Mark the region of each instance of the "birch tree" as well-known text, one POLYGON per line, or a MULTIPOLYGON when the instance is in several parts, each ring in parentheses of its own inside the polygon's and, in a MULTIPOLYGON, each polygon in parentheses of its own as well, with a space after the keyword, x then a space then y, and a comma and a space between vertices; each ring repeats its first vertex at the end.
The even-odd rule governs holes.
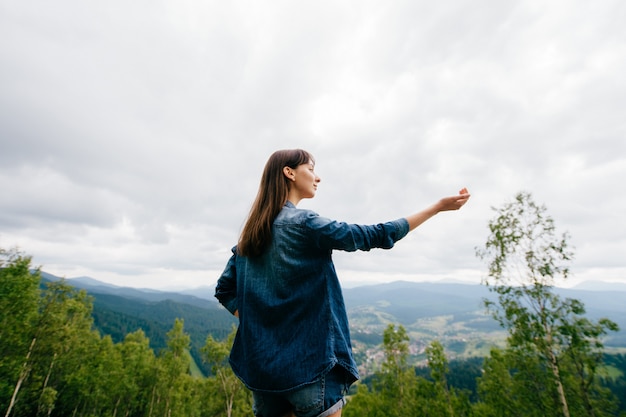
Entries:
POLYGON ((230 417, 238 415, 248 415, 251 411, 251 397, 244 385, 236 376, 232 370, 228 361, 229 355, 234 339, 237 330, 234 328, 225 341, 219 341, 215 339, 210 335, 207 337, 205 345, 201 350, 203 356, 203 360, 211 366, 211 374, 208 385, 213 387, 216 393, 213 397, 224 413, 223 415, 230 417))
MULTIPOLYGON (((557 234, 554 221, 547 213, 545 206, 536 204, 529 193, 518 193, 514 200, 495 210, 497 215, 489 222, 490 234, 484 246, 477 249, 477 255, 488 263, 488 274, 483 283, 497 296, 497 300, 485 300, 485 304, 492 315, 508 332, 507 347, 521 356, 536 357, 541 361, 537 369, 548 369, 549 393, 553 393, 555 408, 550 414, 571 417, 571 400, 576 396, 568 394, 565 381, 578 378, 580 388, 592 395, 591 385, 595 375, 595 366, 599 361, 603 347, 601 337, 609 331, 617 330, 617 324, 607 319, 594 323, 583 318, 585 312, 583 304, 579 300, 563 299, 554 292, 555 284, 561 283, 569 277, 573 252, 569 245, 568 233, 557 234), (573 354, 576 363, 585 363, 579 369, 580 375, 576 376, 563 363, 573 354)), ((595 416, 592 401, 587 401, 587 415, 595 416)))
POLYGON ((38 270, 31 272, 31 258, 20 253, 17 249, 7 250, 0 248, 0 409, 6 417, 10 415, 22 385, 30 372, 30 361, 36 340, 33 339, 31 330, 34 322, 37 318, 40 274, 38 270))

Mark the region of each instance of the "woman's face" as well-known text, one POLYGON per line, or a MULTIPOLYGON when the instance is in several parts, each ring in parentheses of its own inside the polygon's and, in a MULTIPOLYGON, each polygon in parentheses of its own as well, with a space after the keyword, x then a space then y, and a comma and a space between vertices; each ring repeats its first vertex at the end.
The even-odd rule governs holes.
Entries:
POLYGON ((307 198, 313 198, 316 193, 318 183, 322 180, 315 174, 313 161, 308 163, 302 164, 292 171, 293 175, 291 185, 291 192, 296 192, 300 199, 307 198))

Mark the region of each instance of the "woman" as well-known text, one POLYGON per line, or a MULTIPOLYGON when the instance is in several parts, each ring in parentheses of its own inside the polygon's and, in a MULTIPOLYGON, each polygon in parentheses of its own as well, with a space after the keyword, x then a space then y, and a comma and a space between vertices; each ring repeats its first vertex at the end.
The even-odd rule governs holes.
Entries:
POLYGON ((427 209, 397 220, 370 226, 348 224, 323 218, 311 211, 295 208, 303 198, 314 198, 320 179, 314 172, 315 162, 308 152, 298 149, 278 151, 271 155, 264 169, 259 190, 232 256, 217 283, 216 297, 230 312, 239 318, 239 326, 230 357, 230 363, 235 373, 253 393, 255 416, 260 417, 315 417, 340 416, 345 394, 350 385, 358 379, 357 367, 353 359, 347 317, 340 285, 331 258, 332 250, 351 251, 393 247, 394 243, 438 212, 460 209, 470 197, 465 188, 458 195, 444 198, 427 209))

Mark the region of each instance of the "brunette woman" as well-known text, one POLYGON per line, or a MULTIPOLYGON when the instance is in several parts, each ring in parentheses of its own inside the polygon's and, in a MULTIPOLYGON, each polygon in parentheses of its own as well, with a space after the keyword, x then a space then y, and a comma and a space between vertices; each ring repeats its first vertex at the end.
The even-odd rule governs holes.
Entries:
POLYGON ((239 318, 239 325, 230 357, 230 363, 235 373, 253 393, 255 416, 260 417, 313 417, 340 416, 347 388, 358 379, 357 367, 353 358, 347 317, 341 289, 331 256, 333 250, 353 251, 377 248, 389 249, 409 232, 439 212, 460 209, 471 197, 464 187, 458 195, 443 198, 431 206, 404 218, 374 225, 356 225, 327 219, 309 210, 298 209, 297 205, 302 199, 315 197, 320 179, 315 172, 315 161, 307 151, 296 149, 278 151, 271 155, 265 166, 258 192, 237 244, 217 284, 216 297, 230 312, 239 318))

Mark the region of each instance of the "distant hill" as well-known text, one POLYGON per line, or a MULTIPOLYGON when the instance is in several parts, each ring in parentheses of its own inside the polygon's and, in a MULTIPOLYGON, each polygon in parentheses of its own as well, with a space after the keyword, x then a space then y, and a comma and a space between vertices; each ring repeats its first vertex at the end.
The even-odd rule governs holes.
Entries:
POLYGON ((409 324, 420 318, 436 316, 474 312, 482 309, 482 298, 489 296, 489 292, 484 286, 478 285, 429 283, 419 283, 398 281, 392 283, 359 287, 344 290, 344 296, 347 308, 352 310, 374 305, 379 310, 389 314, 402 324, 409 324))
POLYGON ((585 281, 580 283, 572 288, 576 290, 601 291, 607 291, 616 292, 614 291, 622 292, 626 292, 626 283, 621 283, 598 281, 585 281))
MULTIPOLYGON (((352 329, 358 340, 360 332, 369 333, 375 329, 379 331, 389 323, 399 323, 403 325, 417 337, 428 338, 454 337, 463 339, 484 338, 500 329, 499 325, 492 319, 486 315, 482 300, 486 298, 495 299, 485 285, 413 282, 394 282, 387 284, 383 284, 344 289, 344 296, 352 329)), ((620 327, 620 333, 610 335, 605 345, 612 346, 626 347, 626 291, 621 291, 618 284, 615 290, 607 291, 556 288, 555 292, 564 298, 580 299, 585 305, 587 317, 595 320, 605 317, 615 321, 620 327)))
MULTIPOLYGON (((193 295, 194 291, 182 292, 176 292, 162 291, 151 289, 141 289, 111 285, 88 277, 82 277, 78 278, 73 278, 65 279, 67 283, 78 289, 84 289, 91 294, 104 294, 117 295, 125 298, 156 302, 159 301, 170 300, 192 305, 203 308, 207 308, 210 306, 217 307, 217 301, 213 298, 211 299, 193 295)), ((62 279, 46 272, 42 272, 42 278, 53 281, 62 279)))
MULTIPOLYGON (((404 322, 410 322, 415 319, 446 314, 456 314, 484 310, 482 299, 494 297, 485 285, 415 282, 398 282, 344 289, 344 296, 348 310, 364 306, 375 306, 379 309, 394 316, 404 322)), ((592 290, 556 288, 554 291, 562 297, 578 299, 584 303, 588 314, 593 318, 608 317, 619 322, 626 314, 626 291, 621 284, 615 284, 614 289, 592 290)), ((626 319, 622 323, 626 328, 626 319)))
POLYGON ((181 294, 190 295, 200 298, 212 301, 213 302, 217 302, 214 296, 215 292, 215 285, 211 286, 203 286, 191 289, 185 289, 180 291, 181 294))
MULTIPOLYGON (((461 356, 486 355, 490 346, 503 339, 504 333, 497 323, 485 313, 482 300, 493 297, 486 286, 473 284, 409 282, 397 282, 343 289, 357 358, 364 361, 372 348, 382 343, 382 334, 387 324, 403 324, 414 342, 413 351, 418 356, 426 343, 435 338, 443 342, 448 350, 461 356)), ((66 280, 69 284, 85 290, 94 297, 94 322, 101 334, 110 334, 115 341, 120 341, 127 334, 141 328, 150 339, 152 347, 157 351, 165 347, 166 334, 171 328, 176 318, 183 318, 185 330, 192 339, 192 355, 202 367, 198 352, 209 334, 219 339, 228 334, 237 321, 213 298, 214 286, 178 292, 161 291, 113 286, 87 277, 66 280)), ((620 324, 621 331, 607 339, 606 346, 626 347, 626 294, 618 285, 614 291, 574 289, 555 289, 561 296, 579 299, 585 304, 588 318, 606 317, 620 324)), ((42 278, 50 280, 61 279, 44 272, 42 278)))
MULTIPOLYGON (((193 296, 178 293, 120 287, 104 284, 92 279, 67 279, 67 283, 79 289, 83 289, 93 297, 93 309, 94 327, 104 335, 110 335, 114 342, 121 342, 127 334, 142 329, 150 341, 150 345, 157 353, 166 347, 166 335, 171 329, 176 318, 184 320, 184 329, 191 339, 191 354, 202 371, 207 374, 209 369, 201 360, 200 350, 209 334, 218 339, 226 337, 236 323, 236 319, 217 303, 193 296)), ((62 278, 43 272, 42 281, 57 281, 62 278)))

